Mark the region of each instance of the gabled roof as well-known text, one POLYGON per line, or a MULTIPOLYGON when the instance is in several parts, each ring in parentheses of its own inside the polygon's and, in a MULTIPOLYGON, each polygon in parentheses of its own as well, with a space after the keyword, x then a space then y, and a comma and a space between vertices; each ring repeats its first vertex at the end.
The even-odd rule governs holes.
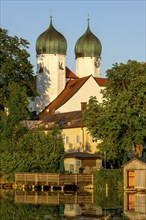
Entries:
POLYGON ((146 163, 146 157, 136 157, 130 160, 122 166, 124 167, 128 164, 135 160, 137 160, 143 163, 146 163))
POLYGON ((72 111, 74 112, 70 112, 55 114, 48 114, 46 115, 41 118, 42 121, 43 122, 39 124, 39 127, 47 130, 52 128, 53 125, 56 124, 60 126, 60 127, 64 129, 65 128, 71 128, 84 126, 83 125, 81 121, 82 115, 82 111, 72 111))
POLYGON ((70 80, 66 85, 65 89, 61 92, 55 100, 54 100, 41 112, 40 113, 37 118, 41 119, 41 118, 44 114, 48 114, 47 113, 57 109, 67 102, 84 84, 91 76, 89 76, 87 77, 79 78, 74 80, 70 80))
MULTIPOLYGON (((57 110, 57 109, 63 105, 81 88, 90 77, 94 77, 92 75, 84 77, 80 78, 78 78, 73 80, 69 80, 66 85, 65 89, 59 94, 57 98, 50 103, 42 112, 40 112, 36 119, 40 119, 40 121, 42 117, 49 112, 57 110)), ((107 79, 105 78, 99 79, 101 78, 94 78, 98 85, 101 86, 105 86, 107 82, 107 79)))
POLYGON ((95 159, 100 158, 95 154, 91 154, 84 152, 75 152, 71 153, 65 153, 64 158, 70 158, 85 159, 95 159))
POLYGON ((75 79, 79 78, 67 67, 66 68, 66 78, 75 79))
POLYGON ((97 82, 99 86, 104 87, 106 87, 108 80, 107 78, 94 78, 96 82, 97 82))

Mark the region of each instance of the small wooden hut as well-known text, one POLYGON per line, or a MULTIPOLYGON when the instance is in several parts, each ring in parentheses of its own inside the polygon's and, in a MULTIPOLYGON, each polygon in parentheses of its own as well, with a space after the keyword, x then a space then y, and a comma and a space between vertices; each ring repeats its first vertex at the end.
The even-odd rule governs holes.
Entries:
POLYGON ((134 158, 129 161, 123 166, 124 184, 124 190, 131 191, 129 190, 142 191, 146 191, 146 158, 142 157, 144 158, 140 157, 142 158, 134 158))
POLYGON ((96 169, 96 170, 101 168, 102 164, 102 160, 95 154, 90 154, 86 152, 74 152, 72 153, 66 153, 64 157, 64 163, 65 171, 68 171, 72 173, 91 173, 91 170, 96 169))
POLYGON ((145 220, 146 218, 146 193, 139 193, 127 192, 125 193, 124 194, 124 214, 128 219, 135 220, 145 220))

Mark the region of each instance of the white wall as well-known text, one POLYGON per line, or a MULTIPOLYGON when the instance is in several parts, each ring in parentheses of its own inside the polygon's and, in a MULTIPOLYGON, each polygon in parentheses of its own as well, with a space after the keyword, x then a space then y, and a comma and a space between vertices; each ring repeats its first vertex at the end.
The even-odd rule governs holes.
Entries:
POLYGON ((97 83, 92 76, 86 81, 86 82, 72 98, 66 102, 66 103, 56 110, 56 112, 61 112, 59 113, 65 112, 69 112, 74 111, 81 110, 81 102, 88 102, 91 96, 96 96, 98 101, 101 102, 102 102, 102 94, 100 94, 101 89, 104 89, 104 87, 100 87, 97 83))
POLYGON ((37 101, 36 108, 37 112, 41 111, 43 109, 59 95, 65 87, 66 79, 66 75, 65 62, 66 56, 57 54, 43 54, 38 56, 37 57, 37 78, 36 76, 37 81, 36 83, 37 87, 37 91, 39 95, 39 97, 37 97, 37 101), (43 68, 43 72, 39 72, 40 68, 40 64, 43 68))
POLYGON ((77 58, 76 61, 76 74, 79 78, 91 75, 94 77, 100 77, 100 65, 98 68, 95 64, 97 58, 95 57, 79 57, 81 58, 77 58))

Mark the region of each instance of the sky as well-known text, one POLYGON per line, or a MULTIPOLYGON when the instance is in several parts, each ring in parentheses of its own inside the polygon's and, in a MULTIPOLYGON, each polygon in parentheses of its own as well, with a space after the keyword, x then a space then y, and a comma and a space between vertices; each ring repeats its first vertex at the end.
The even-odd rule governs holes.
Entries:
POLYGON ((140 62, 146 62, 146 0, 87 0, 89 1, 82 0, 80 1, 76 0, 72 1, 70 0, 66 1, 36 0, 0 0, 1 7, 0 8, 1 11, 0 16, 1 28, 8 30, 9 35, 13 36, 15 35, 27 40, 30 44, 28 51, 30 54, 30 60, 34 68, 34 73, 36 70, 36 53, 35 46, 38 36, 47 29, 50 23, 50 16, 53 16, 53 25, 59 32, 63 34, 67 41, 67 51, 66 64, 75 74, 75 56, 74 49, 76 42, 81 35, 83 35, 87 28, 87 19, 90 18, 90 28, 94 35, 98 37, 102 44, 101 63, 101 76, 102 78, 106 77, 106 70, 112 68, 113 64, 118 63, 127 63, 128 60, 136 60, 140 62))

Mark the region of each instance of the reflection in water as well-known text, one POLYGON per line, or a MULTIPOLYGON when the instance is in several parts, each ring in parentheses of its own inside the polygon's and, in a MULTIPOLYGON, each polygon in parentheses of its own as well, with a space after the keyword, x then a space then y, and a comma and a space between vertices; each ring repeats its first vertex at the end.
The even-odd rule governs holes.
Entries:
POLYGON ((15 194, 15 201, 16 203, 35 204, 56 204, 54 205, 61 204, 93 204, 93 193, 83 192, 78 192, 67 193, 55 192, 37 191, 16 191, 15 194))
POLYGON ((146 193, 132 193, 128 192, 130 193, 124 193, 124 211, 125 217, 128 217, 128 219, 135 220, 146 220, 146 193))
POLYGON ((115 220, 123 220, 127 219, 123 217, 122 207, 115 208, 111 201, 111 207, 106 204, 102 206, 94 202, 95 193, 89 192, 78 192, 71 194, 66 194, 62 192, 57 192, 27 191, 7 191, 9 192, 0 191, 1 201, 0 205, 1 213, 0 219, 5 220, 22 220, 20 219, 29 220, 87 220, 110 220, 114 219, 115 220))

